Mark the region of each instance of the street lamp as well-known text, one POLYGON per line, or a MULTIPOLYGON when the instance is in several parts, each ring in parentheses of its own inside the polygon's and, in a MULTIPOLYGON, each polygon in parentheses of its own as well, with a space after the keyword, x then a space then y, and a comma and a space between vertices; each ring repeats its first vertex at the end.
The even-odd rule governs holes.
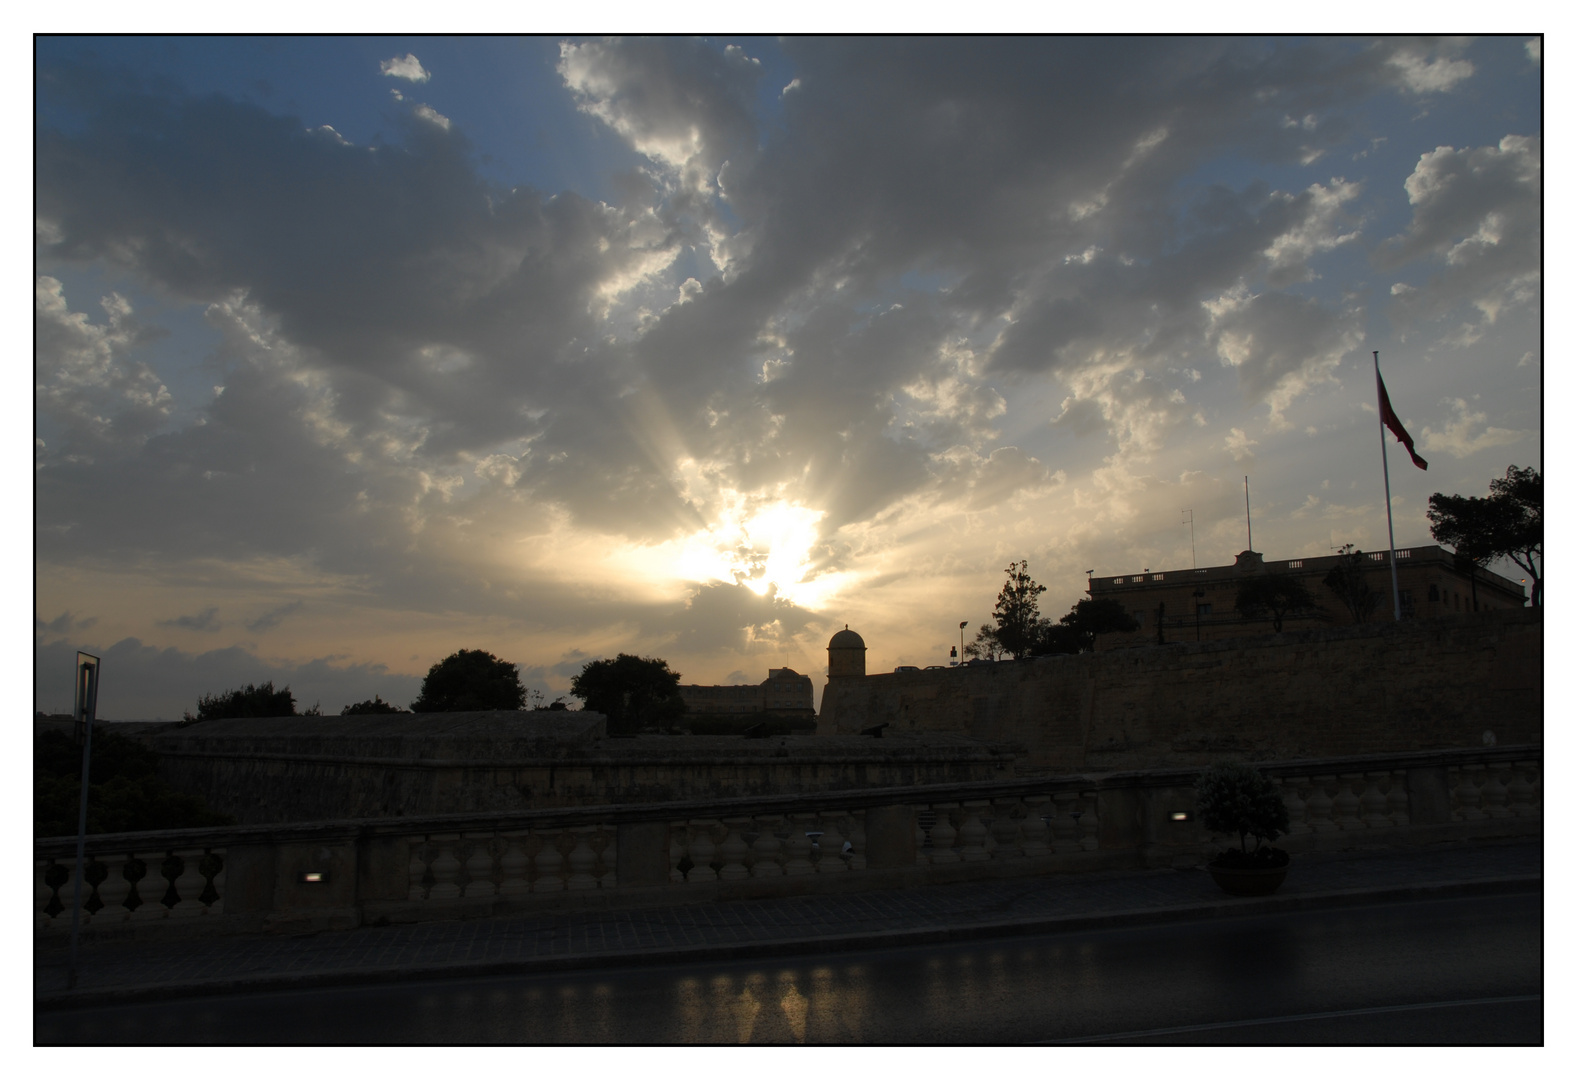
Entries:
POLYGON ((963 631, 968 624, 967 620, 959 622, 960 642, 958 657, 958 663, 963 664, 964 640, 963 631))

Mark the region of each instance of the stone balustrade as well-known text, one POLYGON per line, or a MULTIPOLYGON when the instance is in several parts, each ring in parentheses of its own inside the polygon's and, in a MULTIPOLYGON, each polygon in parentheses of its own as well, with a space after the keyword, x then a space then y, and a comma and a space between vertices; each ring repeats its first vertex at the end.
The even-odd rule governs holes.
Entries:
MULTIPOLYGON (((1196 864, 1221 845, 1193 821, 1193 769, 1152 771, 673 803, 596 807, 89 836, 81 924, 91 937, 185 932, 194 925, 233 930, 335 928, 372 923, 481 916, 519 909, 699 901, 1125 867, 1196 864)), ((1296 851, 1538 833, 1542 827, 1542 751, 1538 746, 1276 763, 1263 767, 1283 791, 1292 824, 1281 846, 1296 851)), ((55 838, 35 842, 35 924, 42 936, 69 932, 75 839, 55 838)))

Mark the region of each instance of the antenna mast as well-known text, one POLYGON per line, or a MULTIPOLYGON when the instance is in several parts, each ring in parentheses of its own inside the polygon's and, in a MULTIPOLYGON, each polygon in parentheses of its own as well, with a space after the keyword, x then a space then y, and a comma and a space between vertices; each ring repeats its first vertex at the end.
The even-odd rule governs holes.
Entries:
POLYGON ((1251 516, 1249 506, 1249 487, 1248 476, 1245 475, 1244 479, 1245 495, 1245 510, 1248 533, 1248 550, 1253 552, 1252 537, 1252 529, 1251 516))
POLYGON ((1195 548, 1195 543, 1193 517, 1193 513, 1192 509, 1182 510, 1184 516, 1184 522, 1188 524, 1190 528, 1191 560, 1191 568, 1197 569, 1197 558, 1195 548))

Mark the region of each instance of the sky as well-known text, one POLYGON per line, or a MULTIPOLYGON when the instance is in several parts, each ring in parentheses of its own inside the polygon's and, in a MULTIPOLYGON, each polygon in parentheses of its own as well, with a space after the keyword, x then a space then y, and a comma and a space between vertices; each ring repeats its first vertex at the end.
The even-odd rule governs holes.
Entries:
POLYGON ((1247 545, 1243 479, 1249 479, 1254 548, 1274 560, 1388 546, 1372 355, 1429 471, 1388 440, 1396 545, 1427 544, 1430 493, 1484 494, 1510 464, 1542 466, 1542 41, 1524 36, 1468 39, 1358 38, 36 38, 34 57, 34 707, 67 711, 76 649, 103 657, 102 717, 178 719, 203 694, 270 679, 328 713, 373 695, 408 704, 429 666, 460 648, 482 648, 519 665, 524 683, 552 701, 588 660, 628 652, 665 658, 687 683, 754 683, 784 665, 824 681, 827 638, 848 624, 868 643, 868 670, 946 663, 961 621, 987 622, 1008 562, 1026 559, 1054 619, 1099 575, 1227 564, 1247 545))

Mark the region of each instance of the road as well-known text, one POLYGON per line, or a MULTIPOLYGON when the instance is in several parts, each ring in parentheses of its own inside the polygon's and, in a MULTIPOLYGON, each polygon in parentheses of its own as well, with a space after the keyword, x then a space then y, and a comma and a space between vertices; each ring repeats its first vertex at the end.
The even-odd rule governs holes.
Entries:
POLYGON ((800 958, 606 969, 581 972, 260 993, 34 1013, 38 1044, 115 1043, 1053 1043, 1057 1042, 1523 1044, 1543 1042, 1542 896, 1516 894, 1358 907, 800 958))

